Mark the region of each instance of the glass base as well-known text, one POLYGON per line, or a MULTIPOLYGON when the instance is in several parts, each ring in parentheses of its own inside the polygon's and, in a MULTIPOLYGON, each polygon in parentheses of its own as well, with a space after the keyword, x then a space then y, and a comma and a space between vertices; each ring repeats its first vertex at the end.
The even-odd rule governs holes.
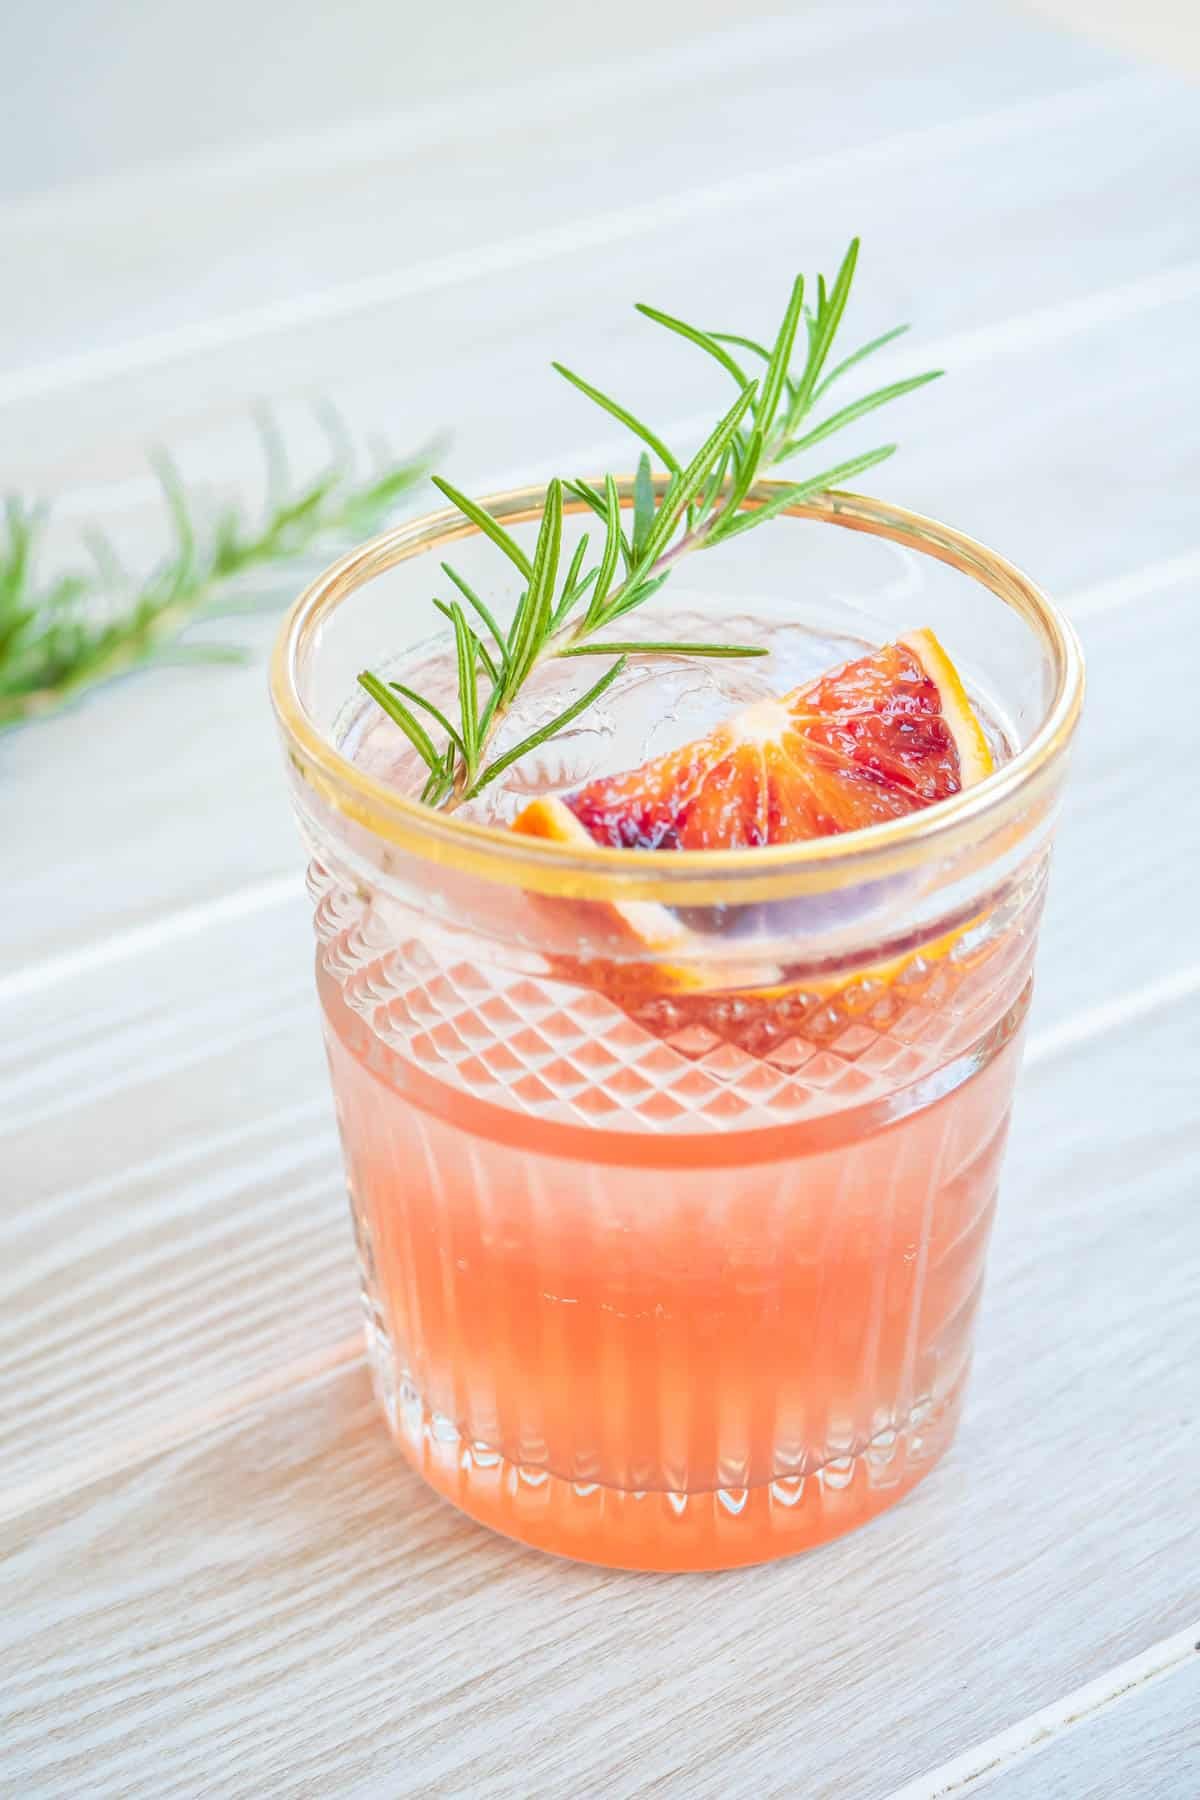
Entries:
POLYGON ((436 1491, 477 1522, 529 1546, 578 1561, 620 1569, 665 1572, 718 1570, 762 1563, 802 1552, 849 1532, 897 1502, 933 1468, 953 1439, 960 1413, 966 1372, 948 1394, 915 1407, 903 1427, 882 1433, 854 1453, 831 1459, 810 1473, 745 1488, 689 1492, 625 1490, 595 1482, 574 1481, 513 1462, 496 1450, 468 1441, 451 1420, 429 1409, 406 1376, 396 1370, 386 1337, 368 1329, 368 1348, 375 1390, 393 1434, 410 1463, 436 1491))

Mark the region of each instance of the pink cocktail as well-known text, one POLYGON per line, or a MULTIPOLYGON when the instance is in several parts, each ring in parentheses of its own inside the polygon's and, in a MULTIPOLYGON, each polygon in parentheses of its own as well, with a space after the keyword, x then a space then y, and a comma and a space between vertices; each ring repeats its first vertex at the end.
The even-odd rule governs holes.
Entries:
MULTIPOLYGON (((1082 686, 1074 639, 1040 595, 1004 562, 944 529, 880 504, 841 497, 802 508, 777 538, 811 545, 809 577, 845 557, 858 583, 856 601, 796 607, 788 546, 761 558, 749 624, 871 643, 888 635, 891 606, 915 607, 894 577, 898 542, 922 602, 977 683, 1002 763, 979 787, 919 815, 827 842, 729 856, 597 851, 521 839, 506 828, 520 793, 476 818, 443 817, 411 802, 349 696, 348 669, 392 653, 407 559, 437 540, 445 520, 403 527, 342 565, 302 600, 282 641, 273 681, 300 815, 313 855, 318 981, 362 1270, 371 1364, 390 1427, 408 1456, 438 1490, 481 1521, 548 1550, 629 1568, 709 1568, 758 1561, 813 1545, 866 1519, 911 1489, 949 1444, 961 1406, 1017 1066, 1056 799, 1082 686), (663 907, 694 926, 689 967, 615 929, 618 908, 663 907)), ((512 522, 535 514, 536 495, 488 503, 512 522)), ((557 764, 523 779, 565 786, 579 770, 557 764)), ((730 608, 718 574, 691 605, 730 608)), ((612 755, 604 741, 557 750, 561 759, 612 755)))

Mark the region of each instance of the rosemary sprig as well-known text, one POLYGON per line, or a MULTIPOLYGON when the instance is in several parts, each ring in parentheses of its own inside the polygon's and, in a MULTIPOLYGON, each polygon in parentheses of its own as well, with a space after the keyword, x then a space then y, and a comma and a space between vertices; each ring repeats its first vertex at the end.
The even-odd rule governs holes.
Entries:
POLYGON ((427 700, 407 687, 364 673, 359 682, 406 734, 429 771, 421 798, 448 811, 476 794, 513 763, 564 728, 606 691, 632 655, 754 656, 766 653, 753 645, 609 639, 599 635, 656 594, 682 557, 753 530, 791 506, 864 473, 894 454, 895 444, 884 444, 799 480, 767 503, 746 508, 747 497, 763 473, 812 448, 836 432, 939 377, 933 370, 877 388, 813 421, 812 416, 834 383, 907 329, 904 325, 867 342, 829 370, 829 357, 847 306, 860 248, 855 238, 830 285, 819 275, 809 302, 803 276, 796 276, 776 335, 769 345, 735 333, 700 328, 648 305, 637 307, 646 318, 706 353, 736 385, 737 395, 694 456, 685 462, 658 432, 625 405, 559 362, 552 365, 572 386, 631 431, 646 446, 638 462, 630 527, 626 530, 616 480, 608 474, 600 488, 585 480, 550 481, 533 559, 486 509, 440 477, 433 478, 444 494, 515 566, 524 584, 510 625, 503 630, 486 604, 448 563, 444 572, 485 627, 494 649, 488 650, 458 603, 433 602, 454 626, 461 724, 455 726, 427 700), (605 654, 619 658, 599 681, 551 722, 489 763, 489 742, 535 668, 550 659, 605 654), (593 512, 604 529, 599 559, 587 569, 589 540, 581 540, 560 585, 564 489, 593 512), (432 716, 445 738, 440 747, 405 702, 432 716), (651 453, 667 473, 657 484, 651 474, 651 453))
POLYGON ((322 554, 379 528, 395 506, 428 472, 422 455, 357 474, 349 441, 339 420, 328 410, 321 416, 334 451, 329 466, 302 487, 291 484, 281 437, 269 414, 257 419, 267 470, 267 500, 257 521, 232 504, 206 522, 199 515, 171 458, 161 450, 149 458, 162 490, 173 541, 169 555, 143 579, 127 575, 105 535, 95 528, 83 535, 91 564, 39 584, 35 570, 36 553, 47 523, 48 507, 9 496, 0 519, 0 730, 58 710, 82 692, 138 666, 179 662, 233 662, 246 654, 237 645, 204 641, 180 643, 179 636, 190 624, 257 611, 277 596, 245 591, 247 575, 280 571, 296 558, 322 554))

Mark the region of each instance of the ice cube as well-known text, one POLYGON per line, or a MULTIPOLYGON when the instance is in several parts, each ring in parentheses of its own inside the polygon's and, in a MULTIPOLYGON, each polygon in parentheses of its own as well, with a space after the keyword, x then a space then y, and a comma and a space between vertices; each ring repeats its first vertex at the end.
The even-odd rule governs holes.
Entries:
MULTIPOLYGON (((731 642, 764 645, 769 655, 751 659, 633 656, 612 686, 574 722, 520 759, 459 810, 458 817, 484 823, 509 824, 531 797, 570 790, 603 775, 626 771, 708 733, 732 714, 760 700, 784 693, 863 650, 866 645, 846 637, 831 637, 796 625, 744 616, 730 618, 676 605, 669 611, 648 608, 622 625, 624 639, 731 642)), ((600 656, 551 661, 534 671, 492 737, 487 760, 493 760, 554 720, 602 674, 608 663, 600 656)), ((395 725, 373 706, 358 715, 342 746, 362 768, 406 792, 418 794, 425 778, 423 765, 395 725)), ((403 665, 383 671, 428 696, 452 719, 458 714, 454 658, 448 643, 437 643, 403 658, 403 665)))

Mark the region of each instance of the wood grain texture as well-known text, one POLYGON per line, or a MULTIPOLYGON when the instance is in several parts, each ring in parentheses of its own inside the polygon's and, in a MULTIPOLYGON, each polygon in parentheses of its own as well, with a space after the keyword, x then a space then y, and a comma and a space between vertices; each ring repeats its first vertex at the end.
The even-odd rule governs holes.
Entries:
POLYGON ((986 1736, 1184 1625, 1200 1606, 1193 1537, 1194 1367, 1200 1344, 1191 1259, 1199 1135, 1182 1110, 1194 1076, 1195 1022, 1182 1010, 1162 1015, 1132 1043, 1113 1040, 1046 1071, 1030 1088, 1017 1126, 966 1424, 958 1448, 918 1494, 860 1534, 789 1564, 717 1578, 632 1578, 551 1562, 482 1533, 430 1496, 396 1459, 375 1417, 361 1369, 341 1373, 244 1414, 190 1443, 46 1507, 7 1529, 3 1739, 21 1793, 112 1793, 427 1793, 796 1794, 875 1800, 986 1736))
MULTIPOLYGON (((6 479, 62 486, 145 474, 142 447, 148 432, 194 448, 200 471, 229 478, 229 453, 246 457, 249 443, 229 430, 250 396, 332 393, 351 417, 408 441, 448 426, 493 470, 528 464, 531 444, 554 451, 580 443, 581 402, 543 375, 550 346, 566 356, 600 344, 621 357, 646 404, 678 410, 678 361, 656 352, 652 329, 629 313, 631 294, 692 308, 701 294, 716 316, 745 318, 751 298, 742 269, 754 269, 753 308, 767 322, 798 263, 830 262, 855 228, 867 243, 863 333, 911 316, 927 339, 1075 298, 1196 253, 1186 201, 1195 140, 1186 101, 1155 77, 1119 76, 945 120, 950 95, 916 126, 888 131, 887 65, 868 78, 835 146, 804 136, 807 108, 777 108, 798 136, 737 181, 713 181, 702 132, 671 189, 639 203, 570 211, 540 200, 546 145, 520 188, 531 226, 513 239, 501 230, 493 196, 483 195, 462 221, 465 249, 427 260, 405 247, 392 286, 314 285, 303 316, 273 311, 258 338, 244 336, 260 307, 227 318, 210 344, 161 337, 184 330, 170 305, 105 377, 101 365, 66 371, 73 383, 65 400, 44 383, 23 402, 19 382, 2 383, 6 479), (515 391, 543 402, 552 410, 531 420, 506 410, 515 391), (1147 182, 1164 189, 1164 208, 1148 223, 1141 205, 1147 182), (1065 211, 1080 223, 1069 243, 1055 224, 1065 211)), ((312 249, 336 224, 341 196, 335 184, 319 210, 299 211, 295 227, 312 249)), ((608 167, 611 149, 605 139, 592 146, 592 161, 608 167)), ((94 265, 81 248, 75 276, 86 285, 94 265)), ((425 243, 424 223, 418 221, 403 245, 425 243)), ((419 181, 408 186, 410 208, 425 190, 419 181)))
POLYGON ((1112 45, 1129 55, 1157 61, 1161 66, 1200 76, 1200 18, 1189 0, 1151 0, 1133 7, 1124 0, 1018 0, 1023 10, 1094 41, 1112 45))
POLYGON ((72 219, 71 246, 87 285, 46 278, 62 269, 63 203, 24 209, 21 278, 0 306, 19 310, 28 357, 0 375, 0 395, 35 397, 198 353, 223 359, 229 347, 256 345, 271 358, 290 327, 348 320, 428 293, 471 283, 478 318, 481 286, 510 271, 571 256, 581 289, 591 272, 579 252, 654 239, 673 223, 699 228, 749 202, 774 200, 774 230, 759 232, 760 254, 778 234, 779 203, 791 194, 807 209, 829 176, 843 183, 912 160, 916 174, 954 148, 1019 137, 1076 110, 1081 92, 1085 111, 1111 104, 1104 87, 1146 95, 1162 80, 1123 77, 1109 56, 1065 42, 1032 57, 1029 38, 986 8, 920 5, 891 9, 875 5, 805 9, 796 18, 752 21, 641 62, 640 91, 619 57, 608 82, 601 69, 579 70, 557 100, 549 80, 504 99, 485 88, 445 113, 436 144, 382 143, 379 153, 290 169, 278 156, 259 174, 251 157, 211 194, 171 191, 179 222, 163 232, 163 193, 126 191, 107 204, 93 195, 72 219), (132 266, 110 256, 113 229, 147 249, 132 266), (653 106, 655 143, 671 146, 669 157, 647 169, 646 104, 653 106), (853 61, 855 88, 813 78, 817 69, 853 61), (738 129, 752 108, 755 130, 738 129))
POLYGON ((140 958, 132 986, 129 968, 63 993, 53 1015, 42 1008, 27 1053, 5 1052, 0 1152, 17 1205, 7 1209, 1 1238, 8 1254, 0 1271, 0 1360, 8 1374, 0 1413, 0 1453, 8 1487, 162 1425, 219 1395, 345 1337, 359 1322, 344 1198, 311 979, 311 932, 305 907, 299 902, 255 926, 208 932, 187 954, 140 958))
MULTIPOLYGON (((381 127, 415 132, 423 143, 443 139, 463 124, 464 102, 481 104, 493 91, 571 88, 573 78, 595 66, 620 89, 623 74, 687 51, 692 34, 729 33, 729 11, 723 0, 664 0, 646 17, 634 0, 611 0, 611 39, 599 42, 587 17, 565 8, 548 24, 541 0, 509 0, 502 15, 476 11, 464 31, 463 15, 354 0, 339 17, 317 14, 300 22, 279 5, 263 5, 250 19, 235 0, 214 0, 202 21, 184 6, 166 6, 149 21, 136 0, 75 0, 66 15, 14 18, 9 54, 24 76, 9 98, 14 155, 0 178, 0 192, 14 204, 83 189, 91 197, 142 188, 146 181, 212 178, 227 183, 248 162, 293 157, 311 145, 318 161, 331 162, 381 127), (90 74, 86 81, 65 80, 61 57, 67 45, 90 74), (52 104, 56 109, 56 141, 42 144, 36 131, 52 104)), ((789 10, 815 27, 832 11, 827 0, 798 0, 789 10)), ((740 10, 739 18, 771 27, 770 8, 751 4, 740 10)))
POLYGON ((1176 1800, 1200 1786, 1200 1656, 1170 1676, 1140 1688, 1119 1699, 1037 1754, 1034 1762, 1021 1761, 964 1791, 994 1800, 1023 1800, 1035 1793, 1038 1800, 1138 1800, 1176 1800))

